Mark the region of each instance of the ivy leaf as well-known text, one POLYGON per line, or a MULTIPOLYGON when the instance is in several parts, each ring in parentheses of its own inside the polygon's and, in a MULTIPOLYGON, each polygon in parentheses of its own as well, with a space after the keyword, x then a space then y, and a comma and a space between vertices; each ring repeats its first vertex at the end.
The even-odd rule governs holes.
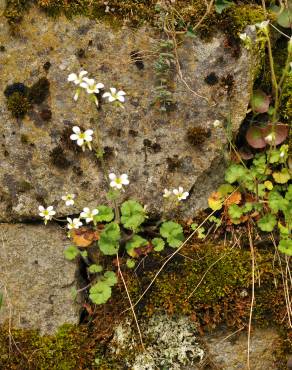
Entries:
POLYGON ((225 180, 229 183, 231 184, 242 179, 246 173, 246 169, 241 165, 237 164, 232 164, 232 165, 228 167, 225 173, 225 180))
POLYGON ((132 269, 134 268, 136 264, 135 260, 131 259, 127 259, 126 264, 127 267, 131 269, 132 269))
POLYGON ((252 95, 251 100, 251 106, 254 113, 263 113, 268 112, 269 108, 270 101, 270 97, 261 90, 255 90, 252 95))
POLYGON ((92 302, 96 304, 102 304, 106 303, 111 296, 112 291, 110 286, 104 282, 100 281, 97 282, 97 283, 90 288, 89 293, 90 293, 89 296, 92 302))
POLYGON ((103 267, 101 265, 93 264, 89 266, 88 271, 91 273, 100 273, 103 269, 103 267))
POLYGON ((282 196, 278 191, 274 190, 269 193, 268 199, 268 203, 271 210, 276 213, 280 210, 285 211, 289 203, 289 201, 282 196))
POLYGON ((125 202, 124 202, 121 207, 121 221, 125 228, 135 231, 136 231, 146 218, 145 211, 141 204, 133 200, 129 200, 125 202))
POLYGON ((278 248, 283 254, 287 254, 288 256, 292 256, 292 240, 290 239, 281 239, 279 243, 278 248))
POLYGON ((102 205, 98 207, 97 208, 99 212, 98 214, 94 216, 94 222, 108 222, 112 221, 114 217, 114 213, 112 209, 113 208, 108 207, 104 205, 102 205))
POLYGON ((236 204, 231 204, 228 209, 228 213, 232 220, 233 219, 240 219, 240 218, 243 214, 243 209, 236 204))
POLYGON ((183 229, 181 225, 172 221, 167 221, 162 224, 160 228, 160 232, 161 236, 165 238, 170 246, 174 248, 178 248, 184 239, 183 229))
POLYGON ((152 243, 154 247, 154 250, 158 252, 162 251, 164 249, 165 245, 165 243, 163 239, 159 238, 154 238, 153 240, 152 238, 152 243))
POLYGON ((102 253, 106 255, 112 255, 116 254, 119 248, 120 232, 120 228, 118 224, 113 222, 107 224, 104 229, 100 235, 100 240, 98 241, 99 247, 102 253))
POLYGON ((224 10, 234 5, 234 3, 230 1, 224 0, 216 0, 215 3, 215 11, 219 14, 221 14, 223 11, 224 10))
POLYGON ((270 214, 267 214, 257 221, 257 223, 259 227, 262 231, 270 232, 273 230, 277 223, 277 219, 276 219, 275 215, 268 213, 270 214))
POLYGON ((283 184, 287 183, 290 179, 291 177, 288 169, 286 168, 281 168, 283 169, 279 172, 274 172, 272 175, 274 179, 277 183, 283 184))
POLYGON ((108 285, 109 286, 115 286, 113 285, 117 284, 118 280, 116 274, 112 271, 106 271, 103 276, 102 281, 108 285))
POLYGON ((68 260, 73 260, 78 256, 80 252, 78 248, 76 246, 72 245, 65 249, 64 254, 65 258, 68 260))
POLYGON ((137 257, 137 253, 135 251, 136 248, 139 248, 147 245, 148 243, 149 242, 145 239, 138 235, 134 235, 131 239, 131 240, 126 243, 126 249, 128 254, 132 257, 137 257))

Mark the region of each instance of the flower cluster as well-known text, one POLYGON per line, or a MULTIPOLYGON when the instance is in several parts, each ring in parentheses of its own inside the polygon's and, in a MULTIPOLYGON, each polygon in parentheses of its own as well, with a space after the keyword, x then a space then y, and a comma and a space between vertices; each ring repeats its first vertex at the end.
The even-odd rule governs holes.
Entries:
POLYGON ((184 191, 183 187, 179 186, 178 189, 174 189, 171 191, 167 189, 164 189, 163 197, 167 199, 171 197, 172 196, 174 196, 177 201, 186 200, 189 195, 189 193, 185 191, 184 191))
MULTIPOLYGON (((96 95, 100 93, 100 90, 104 89, 104 84, 99 82, 98 84, 94 79, 92 79, 85 76, 89 73, 83 70, 78 73, 80 74, 72 73, 68 75, 68 81, 73 83, 78 86, 76 91, 74 95, 74 100, 77 101, 80 95, 81 89, 84 89, 96 105, 98 106, 98 100, 96 95)), ((120 107, 122 104, 125 100, 126 93, 123 91, 117 91, 117 88, 111 87, 110 92, 106 92, 101 96, 104 98, 108 98, 109 102, 116 102, 120 107)))
POLYGON ((53 209, 53 206, 49 206, 46 208, 42 207, 44 206, 39 206, 39 214, 43 219, 45 224, 47 224, 47 221, 51 220, 56 213, 53 209))
POLYGON ((75 194, 68 194, 68 193, 60 198, 64 201, 65 201, 66 206, 73 206, 74 204, 75 194))

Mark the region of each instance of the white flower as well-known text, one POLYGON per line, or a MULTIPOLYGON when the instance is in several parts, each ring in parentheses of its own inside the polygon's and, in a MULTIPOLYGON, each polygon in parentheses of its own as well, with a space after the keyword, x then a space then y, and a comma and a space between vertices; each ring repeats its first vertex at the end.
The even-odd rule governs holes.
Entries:
POLYGON ((85 150, 85 146, 86 144, 91 151, 92 149, 91 144, 93 132, 91 129, 85 130, 87 131, 82 132, 78 126, 74 126, 72 129, 74 133, 70 135, 70 139, 73 141, 77 140, 77 145, 82 147, 83 152, 85 150))
POLYGON ((123 174, 120 176, 119 177, 114 174, 115 173, 110 173, 109 176, 110 181, 111 179, 110 186, 119 190, 122 189, 123 185, 128 185, 129 183, 128 176, 127 174, 123 174))
POLYGON ((63 196, 60 198, 64 201, 65 201, 66 206, 69 206, 74 205, 75 194, 67 194, 63 196))
POLYGON ((257 27, 262 30, 266 30, 269 23, 269 20, 265 21, 260 22, 262 23, 256 23, 256 27, 257 27))
POLYGON ((68 222, 67 227, 69 230, 73 229, 77 229, 81 226, 83 225, 79 218, 74 218, 72 221, 72 219, 68 217, 67 220, 68 222))
POLYGON ((125 95, 127 94, 123 91, 117 91, 117 89, 115 88, 110 88, 110 92, 107 92, 103 94, 103 98, 108 98, 109 102, 113 102, 117 100, 123 103, 125 100, 124 94, 125 95))
POLYGON ((248 37, 246 33, 240 33, 239 36, 241 40, 246 41, 248 37))
POLYGON ((93 221, 94 216, 98 214, 99 213, 98 209, 93 209, 92 211, 87 207, 86 206, 83 210, 83 212, 81 212, 80 217, 81 218, 85 219, 86 221, 86 223, 91 223, 89 222, 93 221))
POLYGON ((39 210, 40 212, 39 214, 44 220, 45 225, 49 219, 50 221, 52 218, 56 213, 53 209, 53 206, 50 206, 45 209, 43 206, 39 206, 39 210))
POLYGON ((80 86, 84 88, 87 92, 89 94, 97 94, 101 91, 99 90, 105 87, 104 86, 102 83, 96 83, 94 79, 90 79, 85 77, 83 80, 84 81, 80 83, 80 86))
POLYGON ((165 198, 169 198, 171 196, 172 192, 169 190, 165 188, 164 190, 163 197, 165 198))
POLYGON ((89 72, 85 71, 81 71, 77 77, 77 74, 73 73, 72 73, 68 76, 68 80, 69 82, 73 82, 74 84, 79 85, 83 82, 84 78, 84 76, 89 72))
POLYGON ((264 140, 269 143, 270 143, 275 139, 275 135, 272 133, 271 133, 265 137, 264 140))
POLYGON ((280 151, 280 158, 283 158, 285 155, 285 151, 280 151))
POLYGON ((214 128, 217 128, 222 126, 222 125, 221 121, 217 120, 216 119, 213 123, 214 128))
POLYGON ((173 193, 177 198, 178 201, 185 200, 189 195, 189 193, 183 191, 183 187, 180 186, 178 189, 173 189, 173 193))

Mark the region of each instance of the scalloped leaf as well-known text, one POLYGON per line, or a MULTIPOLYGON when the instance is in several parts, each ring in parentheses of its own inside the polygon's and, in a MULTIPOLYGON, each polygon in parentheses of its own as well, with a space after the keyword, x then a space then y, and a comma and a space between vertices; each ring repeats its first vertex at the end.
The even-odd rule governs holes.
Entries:
MULTIPOLYGON (((275 125, 274 133, 275 137, 275 145, 278 145, 285 141, 288 135, 289 131, 288 125, 282 124, 283 123, 279 123, 275 125)), ((265 141, 267 144, 271 144, 271 142, 266 140, 265 138, 266 138, 271 134, 273 134, 273 126, 272 124, 268 124, 267 126, 263 128, 263 137, 265 141)))
POLYGON ((138 230, 139 226, 143 223, 146 218, 145 210, 141 204, 133 200, 128 200, 123 203, 121 207, 121 221, 124 227, 131 230, 136 231, 138 230))
POLYGON ((246 135, 246 139, 249 145, 254 148, 257 149, 261 149, 266 147, 267 143, 264 138, 264 131, 262 127, 255 126, 251 126, 247 131, 246 135))
POLYGON ((292 256, 292 240, 290 239, 281 239, 278 246, 279 251, 283 253, 283 254, 287 254, 288 256, 292 256))
POLYGON ((126 244, 126 250, 129 255, 134 258, 138 256, 138 254, 136 250, 138 248, 146 246, 148 243, 148 241, 140 236, 138 235, 134 235, 126 244))
POLYGON ((270 101, 270 97, 261 90, 255 90, 252 95, 250 103, 253 111, 255 113, 264 113, 268 112, 269 108, 270 101))
POLYGON ((116 254, 119 248, 120 232, 120 228, 118 224, 113 222, 112 222, 108 224, 107 224, 104 229, 100 236, 99 242, 98 242, 101 252, 106 255, 112 255, 116 254))
POLYGON ((281 27, 288 28, 292 28, 292 13, 291 9, 283 9, 281 13, 277 16, 277 22, 281 27))

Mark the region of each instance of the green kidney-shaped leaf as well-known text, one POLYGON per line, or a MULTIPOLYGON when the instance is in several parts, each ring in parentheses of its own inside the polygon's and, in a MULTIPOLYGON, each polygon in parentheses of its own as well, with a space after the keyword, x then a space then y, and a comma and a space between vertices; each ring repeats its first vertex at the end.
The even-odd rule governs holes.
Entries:
POLYGON ((103 267, 101 265, 93 264, 88 267, 88 271, 91 273, 100 273, 103 269, 103 267))
POLYGON ((246 169, 241 165, 237 164, 232 164, 232 165, 228 167, 225 173, 225 180, 229 183, 231 184, 237 181, 239 181, 244 177, 246 173, 246 169))
POLYGON ((102 304, 106 303, 111 296, 112 291, 110 286, 104 282, 102 281, 98 281, 97 283, 90 288, 89 293, 90 293, 89 296, 92 302, 96 304, 102 304))
POLYGON ((271 214, 267 214, 257 221, 258 226, 261 230, 266 232, 270 232, 273 230, 277 223, 277 219, 276 219, 275 215, 271 214))
POLYGON ((115 272, 111 271, 106 271, 104 274, 103 278, 102 279, 103 282, 110 286, 115 286, 113 285, 117 284, 118 280, 116 275, 115 272))
POLYGON ((183 229, 181 225, 172 221, 167 221, 162 224, 160 228, 160 232, 161 236, 165 238, 170 246, 174 248, 178 248, 184 239, 183 229))
POLYGON ((94 222, 108 222, 112 221, 114 217, 114 213, 112 209, 112 208, 109 207, 104 205, 102 205, 98 207, 97 208, 99 212, 98 214, 94 216, 94 222))
POLYGON ((279 243, 278 248, 280 251, 281 252, 290 256, 292 256, 292 240, 290 239, 281 239, 279 243))
POLYGON ((284 211, 286 210, 289 203, 289 201, 282 196, 278 191, 274 190, 270 192, 268 198, 268 203, 270 208, 273 212, 277 213, 279 210, 284 211))
POLYGON ((154 250, 158 252, 162 251, 164 249, 165 245, 165 243, 163 239, 161 238, 154 238, 153 240, 152 238, 152 243, 154 247, 154 250))
POLYGON ((265 148, 267 144, 265 140, 264 139, 264 132, 262 128, 257 126, 250 126, 247 131, 246 135, 246 139, 249 145, 254 148, 258 149, 265 148))
POLYGON ((278 15, 277 19, 277 23, 282 27, 287 28, 291 28, 292 26, 292 10, 288 8, 289 9, 283 9, 283 11, 278 15))
POLYGON ((144 208, 141 204, 133 200, 129 200, 125 202, 124 202, 121 207, 121 221, 124 227, 131 230, 136 231, 137 231, 139 227, 144 221, 146 217, 144 208))
POLYGON ((282 170, 277 172, 274 172, 272 175, 275 181, 280 184, 284 184, 288 182, 291 178, 291 176, 289 170, 286 168, 282 168, 282 170))
POLYGON ((134 235, 131 239, 131 240, 126 243, 126 250, 128 254, 132 257, 137 257, 137 255, 135 251, 136 248, 139 248, 147 245, 148 243, 148 241, 140 236, 138 235, 134 235))
POLYGON ((76 246, 72 245, 65 249, 64 254, 65 258, 68 260, 73 260, 78 256, 80 252, 78 248, 76 246))
POLYGON ((251 106, 254 113, 263 113, 268 112, 269 108, 270 101, 270 97, 261 90, 255 90, 252 95, 251 100, 251 106))
POLYGON ((113 222, 107 224, 101 234, 98 243, 100 249, 103 254, 108 255, 113 255, 117 253, 119 248, 120 232, 120 228, 118 224, 113 222))
POLYGON ((239 219, 243 214, 244 213, 243 209, 236 204, 231 204, 228 209, 228 213, 231 218, 234 219, 239 219))

